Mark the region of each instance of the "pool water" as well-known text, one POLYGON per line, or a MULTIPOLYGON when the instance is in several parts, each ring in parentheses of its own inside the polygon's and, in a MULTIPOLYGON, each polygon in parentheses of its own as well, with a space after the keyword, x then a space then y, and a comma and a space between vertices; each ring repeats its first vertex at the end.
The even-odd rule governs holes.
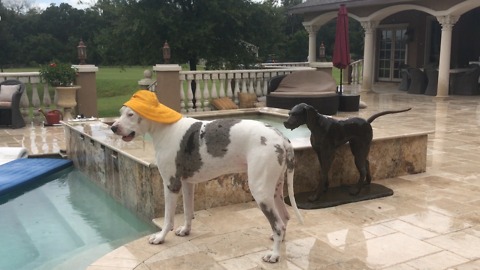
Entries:
POLYGON ((285 117, 267 114, 261 113, 242 113, 244 114, 239 114, 220 116, 214 116, 202 118, 198 117, 200 119, 212 120, 215 119, 224 118, 247 119, 259 121, 268 124, 282 132, 286 137, 290 139, 303 138, 309 138, 311 133, 307 126, 303 125, 293 130, 288 129, 284 127, 283 123, 287 118, 285 117))
POLYGON ((155 231, 154 226, 139 219, 93 183, 80 171, 70 168, 42 180, 42 185, 20 194, 7 195, 0 198, 0 269, 4 270, 35 269, 84 269, 100 257, 124 244, 155 231))

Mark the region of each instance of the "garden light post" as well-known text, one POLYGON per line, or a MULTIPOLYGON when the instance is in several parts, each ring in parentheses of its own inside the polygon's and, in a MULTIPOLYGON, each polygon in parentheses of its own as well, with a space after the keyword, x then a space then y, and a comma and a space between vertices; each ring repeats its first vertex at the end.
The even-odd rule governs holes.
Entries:
POLYGON ((82 39, 81 39, 77 47, 77 50, 78 58, 80 61, 79 65, 85 65, 86 63, 85 61, 87 57, 86 48, 86 47, 82 39))
POLYGON ((166 40, 162 49, 163 56, 164 62, 165 64, 169 64, 171 57, 171 51, 168 43, 167 42, 166 40))

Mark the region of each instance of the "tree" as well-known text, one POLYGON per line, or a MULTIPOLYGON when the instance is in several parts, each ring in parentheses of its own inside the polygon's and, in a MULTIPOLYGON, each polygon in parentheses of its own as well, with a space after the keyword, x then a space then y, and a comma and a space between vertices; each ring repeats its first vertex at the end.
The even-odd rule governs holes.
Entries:
MULTIPOLYGON (((42 64, 53 59, 77 63, 76 47, 81 38, 88 47, 88 62, 100 65, 152 65, 162 62, 162 46, 166 40, 170 44, 172 55, 172 62, 189 64, 194 71, 200 59, 205 60, 208 68, 248 68, 258 62, 266 61, 272 53, 281 61, 305 61, 308 53, 308 36, 302 24, 302 17, 298 15, 289 15, 287 11, 291 7, 302 2, 299 0, 266 0, 261 3, 245 0, 98 0, 93 7, 85 9, 77 9, 63 3, 58 6, 52 4, 44 10, 28 8, 30 0, 9 0, 13 5, 5 7, 0 0, 0 15, 2 19, 0 26, 0 65, 30 65, 42 64)), ((320 28, 317 43, 324 41, 327 48, 327 54, 331 55, 334 37, 334 21, 320 28)), ((358 23, 352 22, 350 26, 352 54, 361 54, 363 37, 361 28, 358 23)))

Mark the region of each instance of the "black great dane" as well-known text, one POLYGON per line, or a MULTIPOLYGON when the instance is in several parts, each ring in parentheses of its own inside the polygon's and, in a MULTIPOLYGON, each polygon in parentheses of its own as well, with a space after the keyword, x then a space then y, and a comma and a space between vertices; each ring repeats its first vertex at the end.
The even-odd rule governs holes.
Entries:
POLYGON ((331 166, 336 148, 348 142, 352 153, 354 157, 355 164, 360 174, 358 183, 350 188, 349 193, 356 196, 360 191, 363 185, 370 184, 371 180, 368 157, 373 134, 371 123, 377 118, 384 115, 409 111, 411 108, 400 110, 384 111, 373 115, 366 120, 362 118, 355 117, 344 120, 339 120, 319 114, 313 106, 302 103, 295 106, 290 110, 288 119, 284 123, 285 127, 292 130, 305 123, 311 132, 310 142, 313 148, 316 152, 320 163, 321 171, 321 175, 315 193, 309 197, 310 202, 318 200, 323 193, 327 191, 329 184, 328 177, 328 173, 331 166))

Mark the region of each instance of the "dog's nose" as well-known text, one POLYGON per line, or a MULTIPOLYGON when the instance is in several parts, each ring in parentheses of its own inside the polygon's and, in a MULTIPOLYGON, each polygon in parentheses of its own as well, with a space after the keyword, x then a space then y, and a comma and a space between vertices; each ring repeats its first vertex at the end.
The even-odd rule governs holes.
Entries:
POLYGON ((118 126, 112 126, 111 129, 113 133, 116 133, 118 129, 118 126))

